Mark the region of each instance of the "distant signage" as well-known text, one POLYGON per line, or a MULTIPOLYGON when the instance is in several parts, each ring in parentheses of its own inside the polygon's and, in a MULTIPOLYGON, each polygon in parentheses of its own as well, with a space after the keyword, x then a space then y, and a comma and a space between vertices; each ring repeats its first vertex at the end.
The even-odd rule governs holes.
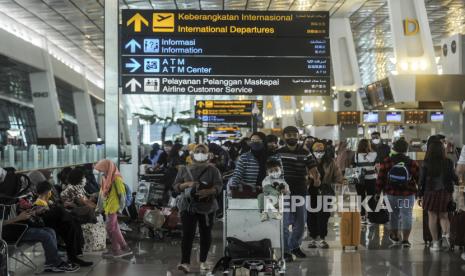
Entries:
POLYGON ((125 94, 195 94, 238 95, 329 95, 330 83, 329 12, 290 12, 188 11, 184 12, 141 10, 123 10, 122 36, 120 40, 121 50, 121 85, 125 94))
MULTIPOLYGON (((203 127, 226 126, 247 127, 251 127, 252 115, 253 117, 252 111, 255 105, 260 111, 258 116, 261 116, 263 109, 263 101, 241 100, 208 100, 204 101, 197 101, 196 103, 195 110, 196 118, 202 121, 203 127)), ((261 121, 258 117, 259 123, 261 121)))
POLYGON ((417 19, 406 18, 403 22, 404 30, 404 35, 407 36, 412 36, 418 34, 420 30, 419 23, 417 19))

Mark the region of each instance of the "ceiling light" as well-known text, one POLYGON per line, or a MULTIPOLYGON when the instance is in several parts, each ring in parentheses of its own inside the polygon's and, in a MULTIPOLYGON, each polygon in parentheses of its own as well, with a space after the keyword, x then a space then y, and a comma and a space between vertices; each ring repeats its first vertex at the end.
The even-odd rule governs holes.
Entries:
POLYGON ((392 73, 390 74, 394 75, 398 75, 398 71, 396 70, 394 70, 390 72, 392 73))
POLYGON ((400 66, 402 70, 407 71, 409 66, 408 67, 408 63, 407 62, 403 62, 399 64, 401 65, 400 66))
POLYGON ((419 66, 417 62, 412 62, 412 65, 411 66, 413 71, 417 71, 419 68, 419 66))
POLYGON ((396 64, 397 63, 396 58, 391 57, 390 59, 389 59, 392 64, 396 64))
POLYGON ((427 70, 428 66, 428 64, 426 60, 421 60, 420 63, 420 69, 423 71, 427 70))

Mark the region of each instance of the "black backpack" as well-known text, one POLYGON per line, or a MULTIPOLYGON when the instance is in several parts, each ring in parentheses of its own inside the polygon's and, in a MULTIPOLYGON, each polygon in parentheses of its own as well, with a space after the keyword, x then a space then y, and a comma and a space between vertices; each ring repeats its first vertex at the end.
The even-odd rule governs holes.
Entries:
POLYGON ((4 169, 7 173, 5 177, 3 182, 0 183, 0 197, 7 198, 16 198, 21 196, 27 193, 31 185, 31 182, 28 176, 24 174, 18 174, 14 168, 9 167, 4 169))
POLYGON ((403 188, 407 187, 412 177, 410 171, 409 172, 410 164, 410 160, 406 160, 406 161, 397 162, 389 171, 387 176, 389 183, 396 187, 403 188))

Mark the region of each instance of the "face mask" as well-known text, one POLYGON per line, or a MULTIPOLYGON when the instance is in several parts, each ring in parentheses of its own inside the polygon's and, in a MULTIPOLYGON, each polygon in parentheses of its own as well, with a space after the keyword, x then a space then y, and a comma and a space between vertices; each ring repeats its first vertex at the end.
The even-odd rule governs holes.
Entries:
POLYGON ((421 148, 423 149, 421 150, 426 152, 427 150, 427 145, 425 144, 424 145, 423 144, 421 148))
POLYGON ((250 144, 251 149, 254 151, 258 151, 262 150, 264 145, 263 144, 262 142, 254 142, 250 144))
POLYGON ((184 152, 183 154, 183 151, 179 151, 178 153, 180 157, 183 156, 184 152))
POLYGON ((277 179, 281 177, 281 171, 279 170, 277 171, 269 172, 269 176, 274 179, 277 179))
POLYGON ((286 139, 286 141, 287 145, 292 146, 293 146, 297 145, 298 141, 296 138, 288 138, 290 139, 286 139))
POLYGON ((372 140, 373 144, 377 145, 380 144, 381 140, 380 142, 380 139, 374 139, 372 140))
POLYGON ((194 156, 194 160, 198 162, 206 162, 208 159, 208 154, 204 153, 195 153, 194 156))
POLYGON ((314 152, 315 158, 319 159, 323 158, 325 154, 322 152, 316 152, 315 154, 314 152))

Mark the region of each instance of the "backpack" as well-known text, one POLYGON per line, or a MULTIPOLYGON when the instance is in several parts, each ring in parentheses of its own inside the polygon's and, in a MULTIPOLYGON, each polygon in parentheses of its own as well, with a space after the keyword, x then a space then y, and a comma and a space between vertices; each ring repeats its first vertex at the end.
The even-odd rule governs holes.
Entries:
POLYGON ((396 187, 403 188, 407 186, 411 179, 411 175, 407 166, 409 162, 398 162, 390 169, 387 175, 388 182, 392 185, 396 187))
POLYGON ((132 204, 133 200, 133 197, 131 188, 125 183, 124 184, 126 193, 125 198, 126 198, 125 203, 126 205, 124 206, 128 207, 132 204))
POLYGON ((0 185, 0 194, 4 197, 16 198, 27 193, 31 185, 31 182, 28 176, 24 174, 17 174, 15 169, 10 167, 11 168, 3 168, 7 172, 3 181, 0 185))

